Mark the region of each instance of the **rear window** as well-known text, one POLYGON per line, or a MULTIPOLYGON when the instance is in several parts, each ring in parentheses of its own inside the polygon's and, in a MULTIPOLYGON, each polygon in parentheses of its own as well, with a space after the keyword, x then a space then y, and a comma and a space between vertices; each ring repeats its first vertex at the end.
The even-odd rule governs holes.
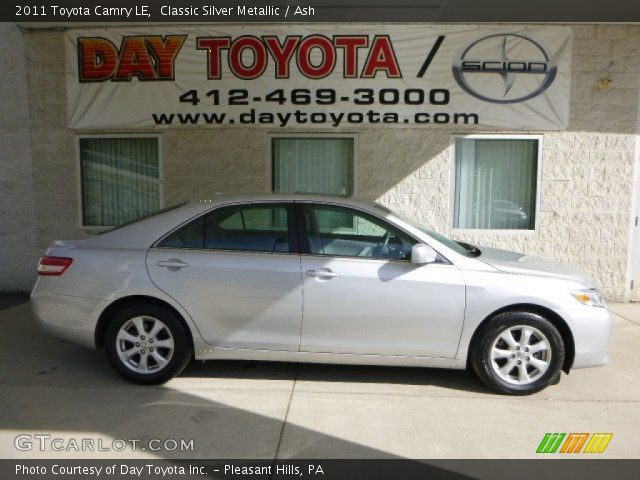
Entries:
POLYGON ((99 233, 100 234, 108 233, 133 224, 153 217, 176 209, 181 207, 190 202, 186 201, 184 202, 178 203, 152 212, 141 216, 134 219, 130 221, 99 233))

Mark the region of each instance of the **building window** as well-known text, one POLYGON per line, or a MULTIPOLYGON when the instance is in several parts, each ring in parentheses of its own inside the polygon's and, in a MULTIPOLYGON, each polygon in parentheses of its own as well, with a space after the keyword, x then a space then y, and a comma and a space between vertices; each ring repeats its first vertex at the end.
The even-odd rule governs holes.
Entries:
POLYGON ((467 229, 500 229, 531 230, 535 229, 539 142, 538 138, 497 138, 468 137, 455 139, 455 187, 454 228, 467 229))
POLYGON ((152 212, 160 208, 159 161, 159 139, 155 137, 85 137, 79 139, 81 189, 82 199, 82 226, 93 227, 116 226, 129 222, 152 212))
POLYGON ((354 193, 354 137, 301 137, 293 138, 277 137, 272 139, 272 183, 273 191, 277 193, 293 193, 350 196, 354 193))

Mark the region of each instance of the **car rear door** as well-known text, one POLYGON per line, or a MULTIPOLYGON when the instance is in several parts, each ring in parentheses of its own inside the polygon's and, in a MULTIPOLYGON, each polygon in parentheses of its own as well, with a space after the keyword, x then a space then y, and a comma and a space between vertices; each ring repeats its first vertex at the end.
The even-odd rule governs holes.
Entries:
POLYGON ((302 226, 301 259, 303 278, 304 308, 300 351, 361 354, 446 357, 453 358, 456 353, 463 323, 465 304, 465 287, 462 274, 455 266, 447 262, 424 265, 410 263, 411 248, 416 240, 380 218, 346 207, 307 203, 298 205, 298 223, 302 226))
POLYGON ((302 283, 293 205, 284 203, 253 203, 220 207, 192 221, 164 238, 147 253, 147 266, 151 279, 158 287, 179 302, 191 315, 205 341, 217 347, 297 351, 299 346, 302 304, 302 283))

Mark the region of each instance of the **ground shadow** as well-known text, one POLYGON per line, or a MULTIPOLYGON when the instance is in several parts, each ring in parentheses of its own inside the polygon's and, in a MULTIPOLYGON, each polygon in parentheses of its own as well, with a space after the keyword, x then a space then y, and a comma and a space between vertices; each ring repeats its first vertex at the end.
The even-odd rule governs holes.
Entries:
MULTIPOLYGON (((354 365, 315 364, 300 364, 297 373, 297 379, 305 381, 352 383, 390 384, 424 386, 433 386, 462 391, 487 394, 489 390, 469 371, 461 370, 409 367, 393 367, 354 365)), ((268 380, 287 379, 292 379, 292 363, 272 362, 237 361, 225 361, 193 361, 181 375, 186 377, 209 378, 238 378, 268 380)))
POLYGON ((0 311, 10 308, 23 303, 28 302, 29 298, 29 292, 16 292, 14 293, 4 293, 0 294, 0 311))
MULTIPOLYGON (((2 402, 0 417, 1 450, 7 458, 26 456, 13 447, 14 436, 20 433, 47 433, 57 436, 154 439, 194 439, 195 450, 182 452, 164 451, 153 453, 158 458, 236 458, 262 459, 283 458, 399 458, 383 448, 374 448, 285 421, 295 380, 342 382, 405 383, 411 385, 436 385, 471 391, 481 389, 473 378, 463 372, 399 368, 321 365, 298 366, 285 363, 257 362, 193 362, 182 377, 166 386, 147 387, 132 385, 121 379, 111 368, 102 352, 91 351, 50 337, 37 327, 27 305, 19 305, 3 313, 0 341, 0 395, 2 402), (15 341, 16 337, 29 339, 28 345, 15 341), (235 382, 234 379, 246 379, 252 382, 235 382)), ((42 458, 46 453, 34 452, 42 458)))

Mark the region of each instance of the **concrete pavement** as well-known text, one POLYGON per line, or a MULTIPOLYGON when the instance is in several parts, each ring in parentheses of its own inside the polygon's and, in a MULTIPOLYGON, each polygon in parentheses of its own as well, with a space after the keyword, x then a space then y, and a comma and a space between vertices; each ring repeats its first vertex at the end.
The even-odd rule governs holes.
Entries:
POLYGON ((470 372, 397 368, 238 362, 192 363, 182 376, 160 387, 144 387, 127 384, 111 370, 102 352, 93 352, 50 337, 37 328, 27 304, 0 304, 0 458, 79 457, 72 445, 87 439, 110 450, 80 452, 86 458, 152 457, 157 458, 416 458, 532 458, 545 432, 614 432, 614 436, 603 458, 637 458, 640 451, 640 376, 636 368, 640 343, 640 305, 620 304, 610 306, 615 315, 610 364, 604 367, 574 371, 559 384, 530 397, 508 397, 491 394, 470 372), (140 451, 152 438, 156 448, 169 439, 193 440, 193 449, 185 451, 166 449, 140 451), (28 434, 33 450, 18 450, 13 442, 18 434, 28 434), (114 439, 139 439, 135 452, 128 443, 124 451, 114 451, 114 439), (42 452, 34 434, 50 435, 42 452), (62 451, 51 450, 51 439, 55 439, 62 451))

